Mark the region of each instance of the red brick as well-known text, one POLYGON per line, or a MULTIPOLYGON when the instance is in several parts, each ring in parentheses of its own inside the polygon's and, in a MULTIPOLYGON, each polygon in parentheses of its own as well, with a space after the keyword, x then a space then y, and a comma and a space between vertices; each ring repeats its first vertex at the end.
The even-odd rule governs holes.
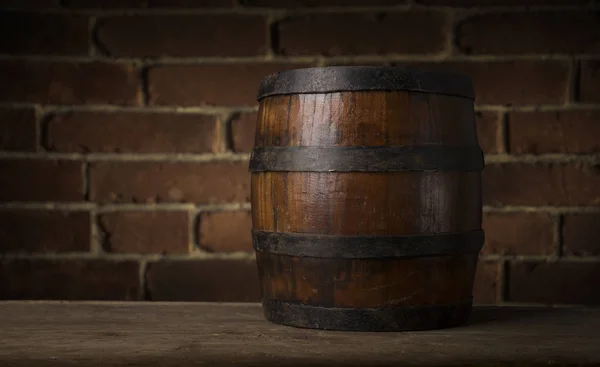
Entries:
POLYGON ((600 214, 594 213, 588 214, 571 214, 565 215, 563 225, 562 236, 563 234, 563 250, 566 255, 583 256, 600 256, 600 214))
POLYGON ((501 152, 500 140, 498 135, 500 127, 500 116, 499 112, 485 111, 476 112, 476 120, 478 140, 480 146, 485 153, 497 153, 501 152))
POLYGON ((342 14, 326 13, 305 15, 292 18, 283 21, 278 24, 279 36, 279 42, 278 52, 285 55, 304 55, 319 54, 328 56, 366 54, 387 54, 392 53, 415 54, 429 54, 443 51, 446 45, 446 19, 444 14, 439 12, 432 12, 412 11, 414 12, 374 13, 346 13, 342 14))
POLYGON ((69 8, 138 8, 145 7, 147 0, 63 0, 63 6, 69 8))
POLYGON ((540 112, 511 112, 508 119, 509 145, 511 153, 531 154, 544 153, 593 153, 600 152, 600 138, 600 111, 592 110, 574 110, 570 111, 540 112))
POLYGON ((483 218, 483 227, 485 231, 486 242, 481 253, 484 255, 496 254, 501 255, 548 255, 555 254, 557 250, 554 238, 554 231, 556 220, 551 216, 547 214, 537 213, 484 213, 483 218))
POLYGON ((519 105, 554 104, 563 104, 567 98, 568 62, 556 60, 517 60, 515 61, 497 61, 422 63, 410 65, 418 68, 459 73, 471 77, 475 92, 475 100, 476 104, 492 105, 496 104, 519 105))
POLYGON ((9 151, 36 151, 36 120, 35 111, 31 108, 20 108, 16 109, 6 108, 0 108, 0 150, 9 151))
POLYGON ((252 218, 249 211, 242 211, 238 212, 220 212, 204 213, 200 215, 198 230, 199 245, 204 249, 213 252, 249 252, 253 251, 251 234, 252 222, 252 218))
POLYGON ((4 259, 0 264, 0 299, 43 299, 66 300, 137 300, 139 291, 139 265, 137 261, 117 261, 73 259, 58 260, 48 259, 4 259))
POLYGON ((176 16, 151 15, 147 16, 122 16, 105 18, 98 22, 97 37, 101 49, 111 56, 122 57, 192 56, 250 56, 266 54, 267 46, 266 17, 258 15, 243 15, 229 14, 225 15, 211 14, 210 15, 176 16))
POLYGON ((92 164, 90 175, 90 195, 92 200, 103 202, 185 202, 203 203, 247 202, 249 198, 250 180, 248 170, 248 162, 238 162, 217 161, 205 163, 185 162, 172 163, 168 162, 100 162, 92 164))
POLYGON ((0 164, 0 202, 21 201, 83 201, 83 170, 82 163, 77 161, 61 160, 8 159, 1 159, 0 164))
POLYGON ((581 62, 581 68, 579 88, 579 100, 583 102, 600 102, 600 60, 587 60, 581 62))
POLYGON ((598 292, 598 284, 600 280, 600 263, 588 262, 551 262, 547 263, 531 261, 527 262, 517 262, 511 263, 509 271, 509 301, 539 303, 545 304, 600 305, 600 292, 598 292))
POLYGON ((0 53, 9 54, 36 54, 59 55, 88 55, 88 26, 89 20, 86 16, 72 15, 42 14, 20 12, 0 11, 0 35, 0 53))
POLYGON ((497 262, 491 261, 479 260, 477 267, 473 290, 474 304, 495 304, 500 301, 498 298, 499 291, 502 287, 501 282, 501 265, 497 262))
POLYGON ((483 172, 483 202, 487 205, 580 205, 584 206, 600 204, 600 172, 595 166, 568 164, 535 164, 516 163, 512 164, 488 164, 483 172))
POLYGON ((258 90, 260 83, 265 76, 282 70, 298 68, 306 66, 302 64, 260 63, 253 64, 205 65, 176 65, 153 68, 149 72, 149 83, 150 103, 156 105, 176 105, 183 106, 206 105, 256 105, 258 90))
POLYGON ((164 8, 223 8, 232 7, 236 2, 236 0, 148 0, 149 7, 164 8))
POLYGON ((187 253, 189 249, 189 213, 184 211, 126 211, 124 212, 114 212, 102 214, 99 218, 99 224, 104 236, 103 246, 106 251, 116 253, 187 253))
POLYGON ((219 134, 219 125, 216 117, 212 116, 185 113, 87 112, 73 112, 64 114, 58 114, 51 117, 47 125, 45 146, 48 150, 64 152, 151 153, 171 152, 176 153, 197 153, 216 152, 220 149, 219 134))
POLYGON ((406 4, 406 0, 282 0, 242 0, 242 6, 252 7, 290 8, 313 7, 341 7, 354 6, 358 7, 363 6, 369 7, 370 6, 393 6, 406 4))
POLYGON ((4 8, 18 8, 27 9, 48 8, 56 8, 60 6, 60 0, 1 0, 0 4, 4 8))
POLYGON ((39 210, 9 209, 0 210, 0 241, 1 245, 0 252, 61 252, 90 251, 90 213, 81 211, 39 210))
POLYGON ((47 104, 112 104, 129 105, 138 104, 142 101, 139 87, 140 83, 138 73, 133 67, 125 65, 98 62, 76 63, 41 61, 0 60, 0 79, 11 88, 0 88, 0 101, 7 102, 29 102, 47 104))
POLYGON ((200 260, 198 261, 162 261, 148 264, 146 276, 146 283, 149 293, 149 298, 153 301, 192 301, 215 302, 256 302, 260 300, 260 289, 257 266, 254 260, 200 260))
POLYGON ((244 113, 236 115, 231 121, 232 141, 232 150, 237 153, 242 152, 247 153, 251 151, 254 145, 255 133, 257 118, 257 113, 254 112, 250 113, 244 113))
POLYGON ((600 52, 600 27, 598 27, 598 15, 593 12, 572 11, 546 12, 502 13, 493 13, 478 15, 465 20, 457 27, 457 44, 460 50, 467 54, 517 54, 540 53, 548 54, 557 53, 571 53, 580 54, 600 52))
POLYGON ((433 5, 462 7, 483 6, 529 6, 544 5, 551 6, 556 5, 560 6, 569 5, 587 5, 590 0, 416 0, 417 4, 433 5))

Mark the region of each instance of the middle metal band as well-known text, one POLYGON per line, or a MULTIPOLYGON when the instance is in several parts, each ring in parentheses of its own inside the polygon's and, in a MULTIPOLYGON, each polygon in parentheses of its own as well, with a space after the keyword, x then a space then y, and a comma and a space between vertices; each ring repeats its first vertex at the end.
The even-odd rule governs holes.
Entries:
POLYGON ((265 252, 283 255, 302 257, 333 258, 386 258, 409 257, 442 256, 475 253, 479 252, 484 242, 484 230, 478 230, 456 233, 446 233, 392 236, 352 236, 270 232, 253 230, 252 235, 254 249, 259 252, 265 252))

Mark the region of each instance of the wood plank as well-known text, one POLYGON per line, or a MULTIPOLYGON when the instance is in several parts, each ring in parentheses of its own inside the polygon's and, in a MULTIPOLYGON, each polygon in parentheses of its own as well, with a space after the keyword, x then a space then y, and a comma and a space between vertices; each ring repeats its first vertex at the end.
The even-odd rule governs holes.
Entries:
POLYGON ((264 321, 259 304, 62 302, 28 302, 8 301, 0 303, 0 366, 198 366, 202 365, 267 366, 373 366, 416 365, 439 366, 462 365, 492 366, 507 365, 600 365, 600 309, 551 308, 475 308, 469 325, 452 329, 422 332, 390 333, 363 333, 319 331, 280 326, 264 321))

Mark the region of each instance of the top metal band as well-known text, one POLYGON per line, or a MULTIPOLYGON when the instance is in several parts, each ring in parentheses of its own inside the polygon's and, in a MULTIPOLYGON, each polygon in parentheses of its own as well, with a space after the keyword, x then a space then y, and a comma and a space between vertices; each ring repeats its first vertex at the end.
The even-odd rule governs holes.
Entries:
POLYGON ((270 96, 277 95, 323 93, 328 93, 348 91, 390 91, 397 90, 421 92, 456 96, 474 99, 474 93, 471 78, 462 75, 444 72, 425 71, 395 67, 351 66, 331 66, 333 67, 309 68, 288 70, 272 74, 264 78, 259 89, 258 100, 270 96))

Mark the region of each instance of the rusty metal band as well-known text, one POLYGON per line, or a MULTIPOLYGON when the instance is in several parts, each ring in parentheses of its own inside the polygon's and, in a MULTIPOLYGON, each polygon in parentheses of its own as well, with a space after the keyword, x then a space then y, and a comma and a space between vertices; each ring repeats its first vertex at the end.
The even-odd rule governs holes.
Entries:
POLYGON ((409 171, 481 171, 485 165, 482 151, 479 146, 454 146, 432 145, 430 146, 373 147, 354 146, 350 147, 317 147, 313 146, 297 147, 255 147, 252 152, 249 167, 250 172, 273 171, 328 172, 386 172, 409 171))
POLYGON ((269 299, 264 299, 262 303, 264 314, 267 320, 279 324, 304 328, 346 331, 378 331, 383 332, 412 331, 438 329, 458 326, 467 322, 472 308, 472 299, 453 304, 431 305, 411 307, 363 308, 329 308, 269 299))
POLYGON ((478 230, 455 233, 445 233, 393 236, 354 236, 328 235, 301 233, 284 233, 252 230, 253 247, 258 252, 266 252, 281 255, 301 257, 362 259, 441 256, 468 254, 477 254, 481 249, 484 242, 484 230, 478 230))
POLYGON ((258 101, 266 97, 278 95, 326 93, 353 91, 403 91, 427 93, 456 96, 470 99, 474 99, 474 91, 471 79, 465 75, 431 70, 419 70, 411 68, 401 67, 352 66, 332 66, 324 67, 305 68, 281 71, 265 77, 260 84, 258 95, 258 101))

